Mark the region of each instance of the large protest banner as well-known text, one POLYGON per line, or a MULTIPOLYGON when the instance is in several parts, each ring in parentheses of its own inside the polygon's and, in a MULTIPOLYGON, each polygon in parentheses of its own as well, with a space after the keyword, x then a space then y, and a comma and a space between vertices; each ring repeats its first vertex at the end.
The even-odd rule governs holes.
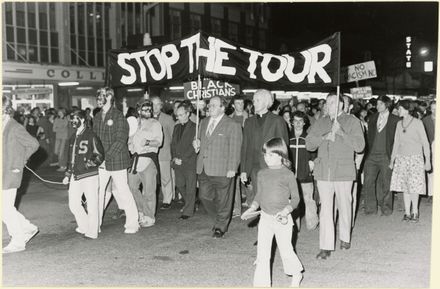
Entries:
POLYGON ((128 50, 122 49, 109 51, 109 60, 107 70, 107 82, 111 87, 140 86, 154 85, 180 81, 181 83, 196 79, 197 75, 214 79, 231 80, 235 82, 244 81, 252 81, 284 87, 297 85, 304 86, 338 86, 339 60, 339 40, 340 34, 336 33, 317 44, 303 51, 280 55, 257 51, 226 40, 210 36, 202 32, 200 32, 189 37, 162 45, 152 46, 134 50, 128 50))

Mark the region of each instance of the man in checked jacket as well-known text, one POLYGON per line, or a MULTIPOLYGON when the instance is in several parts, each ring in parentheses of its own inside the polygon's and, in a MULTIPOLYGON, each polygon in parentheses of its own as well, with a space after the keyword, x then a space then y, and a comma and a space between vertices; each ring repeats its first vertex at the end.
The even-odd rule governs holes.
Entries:
POLYGON ((199 139, 194 140, 193 145, 195 150, 198 154, 197 163, 197 171, 200 190, 199 197, 204 207, 208 213, 214 220, 214 238, 222 238, 227 229, 231 218, 233 199, 233 192, 229 187, 234 184, 234 179, 240 160, 240 153, 242 141, 242 133, 241 126, 224 113, 226 104, 225 100, 219 97, 212 97, 208 105, 210 117, 201 120, 199 131, 199 139))
POLYGON ((130 165, 130 157, 127 143, 129 130, 128 123, 122 112, 117 109, 114 105, 114 91, 110 88, 106 87, 98 90, 97 97, 97 105, 103 108, 95 115, 93 129, 100 139, 104 148, 105 156, 104 161, 99 168, 99 221, 101 226, 104 209, 107 205, 110 198, 106 198, 106 188, 110 179, 112 179, 116 189, 113 193, 119 208, 125 211, 126 216, 125 231, 126 234, 133 234, 137 232, 139 228, 138 219, 138 213, 135 201, 129 187, 127 177, 127 169, 130 165))

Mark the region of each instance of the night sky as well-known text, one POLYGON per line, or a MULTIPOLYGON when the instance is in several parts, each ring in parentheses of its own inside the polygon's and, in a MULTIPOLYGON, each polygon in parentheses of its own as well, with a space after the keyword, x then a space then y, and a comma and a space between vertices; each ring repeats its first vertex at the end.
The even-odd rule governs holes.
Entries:
MULTIPOLYGON (((341 31, 342 64, 347 64, 363 60, 365 50, 370 50, 374 57, 382 57, 404 48, 405 36, 413 36, 418 45, 426 45, 437 48, 438 26, 438 2, 397 2, 361 3, 357 2, 333 3, 271 3, 271 8, 272 31, 274 39, 278 39, 287 44, 289 51, 293 51, 305 48, 314 44, 337 31, 341 31)), ((274 43, 275 47, 279 47, 281 43, 274 43)))

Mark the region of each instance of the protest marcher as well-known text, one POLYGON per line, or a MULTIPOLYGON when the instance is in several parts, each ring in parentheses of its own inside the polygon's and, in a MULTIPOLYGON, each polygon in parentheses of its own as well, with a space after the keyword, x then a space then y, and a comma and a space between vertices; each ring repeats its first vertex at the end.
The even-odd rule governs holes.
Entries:
POLYGON ((138 107, 138 127, 134 135, 130 137, 128 143, 129 149, 132 154, 132 165, 129 170, 128 179, 129 186, 135 200, 138 209, 139 217, 139 223, 141 227, 150 227, 155 224, 156 200, 157 176, 159 163, 158 158, 158 154, 159 148, 162 144, 163 138, 162 126, 156 119, 152 118, 153 112, 153 103, 149 100, 145 100, 140 103, 138 107), (142 184, 142 193, 139 189, 140 184, 142 184))
POLYGON ((391 156, 390 167, 393 170, 391 178, 391 191, 403 192, 404 207, 405 211, 403 221, 419 222, 419 213, 418 209, 419 195, 426 195, 425 171, 431 171, 430 153, 429 142, 422 121, 416 118, 414 114, 414 107, 410 100, 401 100, 398 105, 399 114, 402 119, 397 123, 393 148, 391 156))
POLYGON ((27 132, 25 128, 12 117, 14 113, 11 99, 2 95, 2 124, 3 128, 2 145, 3 162, 2 173, 2 205, 3 221, 6 226, 11 239, 8 245, 2 249, 3 254, 24 251, 27 243, 30 239, 38 233, 38 227, 28 221, 16 208, 15 203, 17 194, 17 190, 20 186, 22 181, 24 166, 31 155, 36 152, 39 146, 38 141, 27 132))
POLYGON ((105 156, 104 162, 99 166, 99 225, 101 226, 104 211, 110 198, 105 198, 106 192, 106 188, 111 178, 114 183, 116 190, 112 192, 114 196, 119 208, 124 210, 126 215, 125 233, 130 234, 136 233, 139 229, 138 218, 138 213, 135 201, 128 185, 127 174, 127 169, 130 165, 130 158, 127 145, 129 130, 128 124, 122 113, 114 105, 115 102, 113 89, 106 87, 98 90, 97 95, 97 105, 102 108, 95 116, 93 129, 102 142, 104 148, 105 156))
POLYGON ((246 201, 249 206, 252 202, 256 193, 257 187, 257 173, 261 168, 265 168, 266 164, 261 151, 264 143, 272 138, 279 137, 283 139, 285 143, 289 143, 288 131, 287 126, 282 117, 269 112, 269 108, 272 104, 272 97, 270 91, 263 89, 261 89, 256 91, 253 97, 253 104, 256 115, 248 118, 245 122, 243 133, 243 142, 241 152, 241 180, 243 184, 247 184, 249 180, 253 188, 247 191, 246 201))
POLYGON ((53 129, 56 138, 55 141, 55 152, 58 158, 58 163, 59 169, 56 171, 65 171, 67 167, 67 157, 65 149, 66 147, 67 141, 70 135, 68 135, 68 120, 66 116, 66 110, 63 108, 59 108, 57 114, 58 112, 58 117, 54 119, 53 129))
POLYGON ((314 189, 312 173, 314 154, 307 151, 305 142, 309 125, 308 118, 304 112, 297 111, 293 113, 293 129, 289 132, 291 156, 293 161, 292 164, 296 178, 301 187, 305 208, 305 216, 306 226, 308 230, 314 230, 318 225, 319 221, 316 204, 313 198, 314 189))
POLYGON ((242 215, 242 219, 247 219, 247 217, 261 206, 260 217, 260 221, 258 227, 258 234, 257 257, 253 285, 256 287, 271 287, 270 263, 271 259, 273 238, 275 236, 283 263, 284 273, 292 276, 291 287, 299 287, 301 281, 303 277, 302 273, 303 267, 292 246, 292 232, 294 223, 291 214, 294 209, 298 206, 300 199, 294 173, 290 170, 291 164, 288 158, 288 149, 282 138, 273 138, 263 145, 264 158, 268 168, 261 169, 258 173, 258 191, 249 209, 242 215))
POLYGON ((163 133, 163 141, 162 145, 159 150, 160 179, 162 196, 163 196, 162 204, 161 209, 169 209, 172 200, 174 195, 174 180, 172 176, 171 167, 171 141, 175 123, 172 117, 167 114, 162 112, 163 105, 163 101, 159 97, 155 96, 156 97, 150 97, 153 105, 153 117, 158 120, 162 127, 163 133))
POLYGON ((69 142, 68 161, 68 166, 63 183, 67 185, 70 182, 68 193, 69 199, 69 208, 75 218, 77 225, 76 231, 88 238, 95 239, 98 237, 99 218, 98 201, 98 189, 99 185, 98 168, 104 159, 104 149, 99 139, 92 129, 86 126, 88 117, 85 111, 80 110, 73 112, 70 116, 70 120, 74 128, 76 128, 76 133, 72 135, 69 142), (86 211, 82 204, 82 197, 83 193, 86 199, 86 211))
MULTIPOLYGON (((247 112, 244 109, 244 100, 243 96, 237 95, 232 101, 232 107, 234 110, 229 116, 243 127, 246 120, 249 117, 247 112)), ((239 176, 236 177, 235 186, 233 186, 234 192, 235 190, 234 196, 233 217, 240 216, 242 211, 242 193, 246 190, 245 186, 241 184, 239 176)), ((240 168, 239 171, 240 174, 240 168)))
POLYGON ((334 198, 336 194, 337 207, 339 211, 339 230, 340 248, 344 250, 351 248, 352 208, 352 193, 351 193, 353 182, 356 178, 356 171, 354 159, 354 153, 363 151, 365 144, 364 136, 361 126, 360 121, 351 115, 347 115, 343 110, 344 103, 342 97, 330 93, 327 97, 327 116, 319 119, 311 127, 309 133, 306 138, 306 148, 310 151, 318 150, 318 155, 314 162, 314 167, 313 174, 317 182, 321 205, 320 216, 320 251, 316 258, 321 259, 327 259, 330 255, 335 246, 334 202, 334 198))
POLYGON ((391 114, 389 110, 392 103, 389 97, 383 95, 378 97, 377 104, 377 108, 378 112, 370 117, 368 124, 368 146, 365 164, 364 165, 364 178, 363 194, 364 198, 365 214, 375 214, 380 206, 382 215, 389 216, 393 210, 393 194, 390 190, 390 184, 392 171, 389 167, 394 140, 397 122, 400 121, 398 117, 391 114))
POLYGON ((227 103, 223 98, 217 96, 210 99, 208 108, 210 117, 201 120, 198 139, 194 140, 193 147, 198 154, 197 163, 197 171, 200 191, 199 192, 199 197, 205 209, 214 221, 213 233, 213 238, 222 238, 227 230, 231 218, 233 198, 230 188, 233 184, 234 178, 237 171, 240 160, 240 150, 242 142, 242 133, 240 125, 224 114, 227 103))
POLYGON ((433 194, 433 180, 434 176, 433 172, 434 168, 433 164, 434 160, 434 150, 435 128, 436 106, 436 101, 434 100, 430 102, 430 108, 431 114, 426 115, 422 120, 425 128, 430 145, 431 149, 431 161, 432 167, 430 172, 428 172, 427 177, 428 178, 427 185, 428 197, 428 201, 432 202, 433 194))
POLYGON ((183 103, 176 109, 176 117, 178 121, 174 128, 172 136, 171 147, 172 166, 175 172, 175 182, 177 190, 182 195, 184 202, 184 206, 181 211, 182 215, 178 218, 184 220, 193 216, 195 208, 196 192, 196 169, 197 155, 192 147, 192 143, 195 137, 196 131, 196 124, 189 119, 191 112, 191 108, 187 103, 183 103))

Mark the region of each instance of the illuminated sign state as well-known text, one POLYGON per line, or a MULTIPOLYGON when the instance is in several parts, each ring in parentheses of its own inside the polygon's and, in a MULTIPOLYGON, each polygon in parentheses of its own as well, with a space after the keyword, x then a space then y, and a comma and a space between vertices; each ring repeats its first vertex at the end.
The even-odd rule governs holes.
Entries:
POLYGON ((372 98, 372 90, 371 86, 364 86, 366 87, 362 87, 352 88, 350 89, 350 93, 351 93, 353 98, 356 99, 372 98))
MULTIPOLYGON (((239 85, 233 84, 226 82, 221 81, 211 80, 204 79, 201 90, 201 94, 200 99, 207 99, 211 98, 215 96, 219 96, 227 98, 231 98, 239 94, 239 89, 240 91, 239 85)), ((191 100, 195 100, 199 92, 198 87, 197 81, 188 82, 184 83, 184 94, 185 98, 191 100)))
POLYGON ((412 55, 411 50, 412 38, 409 36, 407 36, 406 39, 406 51, 405 55, 406 59, 406 68, 411 68, 411 59, 412 55))

